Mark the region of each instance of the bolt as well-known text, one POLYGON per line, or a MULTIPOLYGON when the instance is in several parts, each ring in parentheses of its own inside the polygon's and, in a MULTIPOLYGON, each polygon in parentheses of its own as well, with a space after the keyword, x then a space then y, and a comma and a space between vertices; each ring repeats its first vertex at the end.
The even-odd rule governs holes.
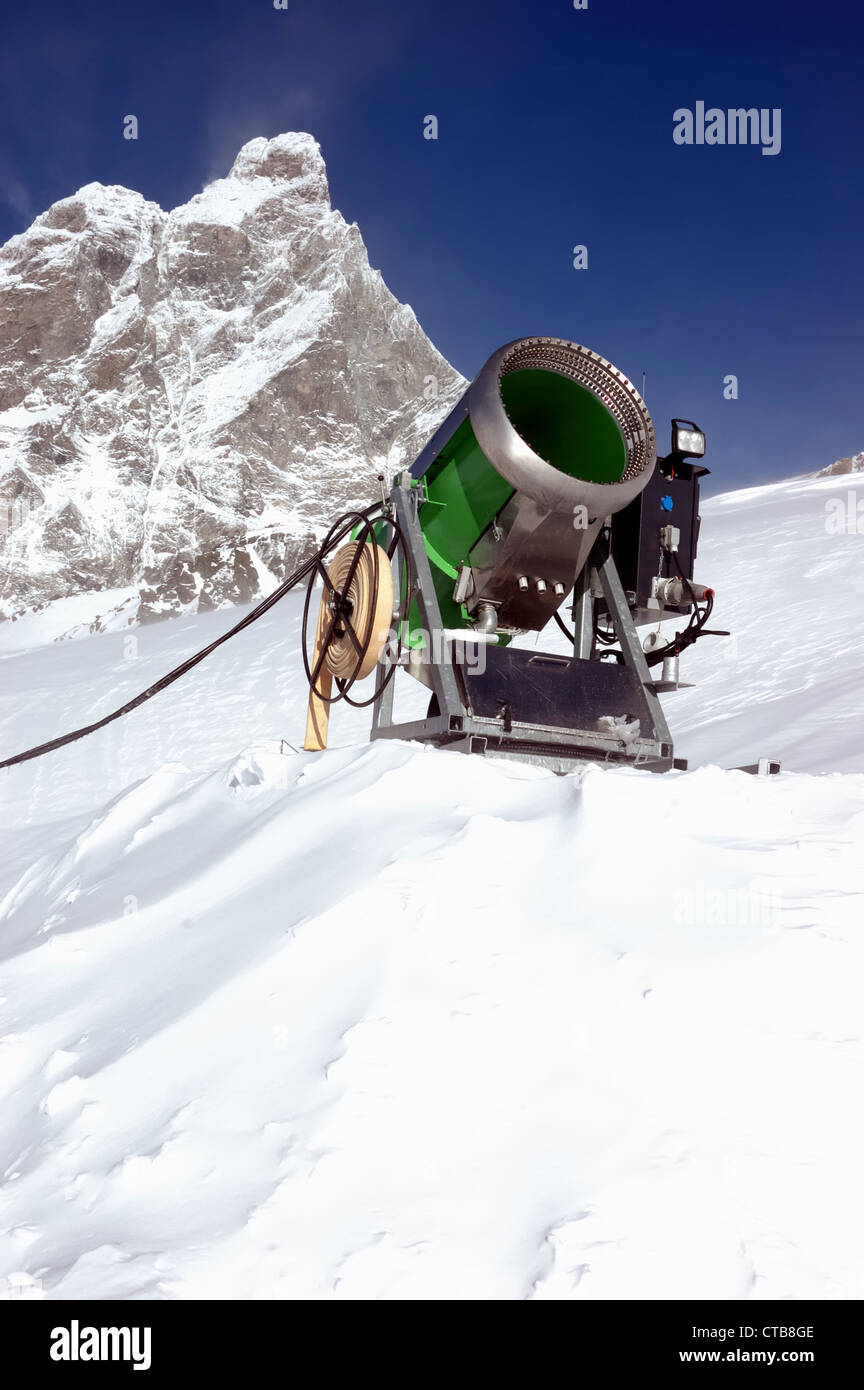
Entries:
POLYGON ((547 586, 546 581, 542 579, 538 579, 536 582, 536 589, 539 594, 543 594, 547 591, 547 586))
POLYGON ((520 576, 518 580, 518 587, 521 591, 526 591, 529 587, 529 579, 525 576, 520 576))

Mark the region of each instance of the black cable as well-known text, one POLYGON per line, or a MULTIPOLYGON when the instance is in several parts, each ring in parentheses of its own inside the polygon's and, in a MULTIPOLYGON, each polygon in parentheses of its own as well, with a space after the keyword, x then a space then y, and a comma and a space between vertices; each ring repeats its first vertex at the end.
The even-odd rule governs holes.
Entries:
POLYGON ((671 552, 675 565, 689 595, 692 605, 692 611, 687 626, 680 632, 675 634, 672 640, 663 647, 646 655, 646 663, 650 667, 659 663, 669 654, 677 655, 695 642, 703 635, 730 635, 718 630, 709 630, 705 626, 713 610, 714 596, 712 591, 707 591, 704 609, 700 611, 695 592, 690 581, 681 568, 677 552, 671 552))
POLYGON ((610 631, 601 629, 600 624, 599 615, 595 605, 594 628, 594 635, 595 641, 607 646, 613 645, 619 640, 614 630, 610 631))
POLYGON ((182 663, 134 698, 116 710, 91 724, 39 745, 0 762, 0 769, 8 767, 39 757, 93 733, 138 707, 169 686, 203 660, 216 649, 261 617, 320 563, 322 556, 356 526, 356 516, 360 515, 367 524, 369 516, 380 510, 381 503, 377 502, 362 512, 350 514, 352 518, 348 523, 342 517, 331 530, 326 541, 312 557, 302 565, 271 594, 228 631, 182 663), (333 533, 340 526, 338 534, 333 533))
MULTIPOLYGON (((702 636, 708 635, 729 636, 728 632, 710 629, 705 626, 713 610, 714 599, 713 592, 709 590, 706 595, 704 609, 700 610, 698 601, 691 583, 682 570, 677 552, 672 551, 671 557, 688 592, 692 608, 686 627, 673 635, 671 640, 662 647, 644 655, 648 668, 658 664, 671 654, 678 655, 702 636)), ((594 632, 595 640, 609 646, 618 641, 616 634, 603 633, 599 626, 599 620, 595 612, 594 632)), ((623 652, 602 652, 599 658, 610 657, 620 664, 624 662, 623 652)))

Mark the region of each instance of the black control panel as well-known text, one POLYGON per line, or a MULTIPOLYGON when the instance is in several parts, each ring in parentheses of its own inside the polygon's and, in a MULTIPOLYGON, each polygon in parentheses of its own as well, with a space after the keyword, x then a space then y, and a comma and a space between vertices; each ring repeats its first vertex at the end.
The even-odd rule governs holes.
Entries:
MULTIPOLYGON (((657 608, 649 606, 654 576, 693 578, 699 531, 699 478, 710 471, 700 463, 674 456, 658 460, 652 480, 633 502, 611 518, 611 550, 623 588, 630 598, 634 619, 638 624, 657 620, 657 608), (678 529, 677 551, 673 553, 662 547, 661 536, 667 526, 678 529)), ((690 614, 691 604, 665 605, 666 614, 690 614)))

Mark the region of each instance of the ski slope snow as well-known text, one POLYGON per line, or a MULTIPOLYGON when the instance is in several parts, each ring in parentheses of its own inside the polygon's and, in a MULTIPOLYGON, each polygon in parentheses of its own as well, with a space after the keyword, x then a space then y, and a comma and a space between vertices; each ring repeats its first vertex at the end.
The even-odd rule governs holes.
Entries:
MULTIPOLYGON (((864 477, 804 479, 715 498, 704 506, 698 577, 718 590, 715 622, 735 637, 707 639, 682 659, 682 678, 697 683, 664 698, 678 753, 690 757, 691 771, 664 775, 589 765, 564 778, 514 763, 367 740, 367 714, 336 708, 328 753, 300 753, 306 689, 297 652, 299 603, 289 598, 154 701, 88 739, 0 775, 4 812, 0 890, 0 1275, 51 1298, 855 1298, 864 1295, 860 982, 864 956, 864 754, 860 732, 864 534, 830 532, 825 504, 864 493, 864 477), (765 755, 783 758, 783 774, 763 780, 723 769, 765 755)), ((232 610, 130 628, 133 593, 105 595, 96 636, 92 599, 0 628, 2 751, 9 754, 106 713, 233 623, 232 610)), ((404 692, 406 711, 426 702, 418 687, 404 692)))

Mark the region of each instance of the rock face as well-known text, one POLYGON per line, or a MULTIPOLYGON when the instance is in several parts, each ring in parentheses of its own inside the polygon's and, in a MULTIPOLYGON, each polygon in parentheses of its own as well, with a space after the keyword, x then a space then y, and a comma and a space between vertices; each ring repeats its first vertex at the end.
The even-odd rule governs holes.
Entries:
POLYGON ((819 472, 817 476, 845 475, 864 471, 864 451, 849 457, 839 459, 829 466, 819 472))
POLYGON ((10 617, 60 595, 139 583, 141 619, 250 598, 286 575, 339 511, 377 495, 376 475, 409 463, 465 384, 425 337, 411 309, 397 302, 369 262, 359 230, 330 206, 325 166, 318 145, 309 134, 289 134, 244 145, 229 174, 168 215, 130 189, 90 184, 55 205, 0 250, 0 616, 10 617))

